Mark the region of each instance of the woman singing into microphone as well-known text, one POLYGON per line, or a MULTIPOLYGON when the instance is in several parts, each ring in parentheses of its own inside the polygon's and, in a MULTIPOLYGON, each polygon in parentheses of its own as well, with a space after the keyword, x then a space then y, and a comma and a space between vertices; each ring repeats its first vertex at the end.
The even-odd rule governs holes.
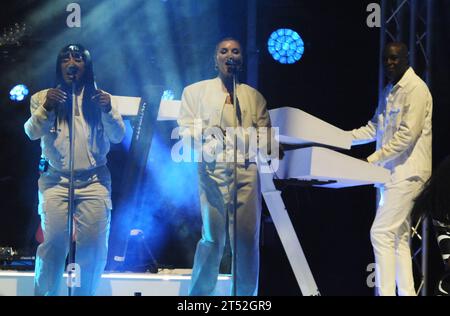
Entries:
MULTIPOLYGON (((225 38, 216 45, 214 60, 218 74, 216 78, 195 83, 185 88, 183 92, 179 121, 181 133, 184 137, 188 135, 201 144, 203 149, 203 159, 198 165, 200 202, 203 225, 201 238, 197 245, 194 262, 189 295, 214 295, 219 270, 228 231, 236 264, 236 284, 233 284, 233 290, 240 296, 257 295, 259 267, 259 244, 261 205, 261 197, 257 165, 248 158, 248 153, 242 151, 242 147, 238 146, 237 174, 237 249, 234 249, 233 221, 235 217, 233 203, 234 181, 234 146, 225 146, 223 139, 228 139, 227 131, 231 128, 270 128, 270 121, 264 97, 256 90, 248 85, 236 82, 236 98, 233 98, 233 73, 239 73, 243 65, 243 54, 240 42, 232 38, 225 38), (201 122, 203 131, 213 128, 220 133, 211 135, 194 135, 194 122, 201 122), (233 99, 237 101, 235 105, 233 99)), ((246 141, 238 138, 238 143, 246 141)))

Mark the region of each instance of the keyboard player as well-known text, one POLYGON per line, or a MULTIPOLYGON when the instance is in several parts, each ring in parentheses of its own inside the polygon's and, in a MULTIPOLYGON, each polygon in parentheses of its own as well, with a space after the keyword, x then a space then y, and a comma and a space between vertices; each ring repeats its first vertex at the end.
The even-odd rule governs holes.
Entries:
POLYGON ((408 63, 408 51, 406 45, 402 43, 388 43, 384 52, 384 66, 389 82, 385 88, 379 104, 372 119, 363 127, 351 131, 353 139, 353 145, 376 141, 376 151, 367 158, 368 162, 384 167, 391 171, 391 180, 380 187, 380 200, 370 234, 376 262, 376 276, 375 280, 378 296, 395 296, 397 286, 398 295, 407 296, 416 296, 413 277, 411 254, 409 245, 410 231, 410 221, 409 217, 414 199, 420 191, 424 182, 429 178, 431 172, 432 108, 432 97, 426 85, 415 73, 408 63))

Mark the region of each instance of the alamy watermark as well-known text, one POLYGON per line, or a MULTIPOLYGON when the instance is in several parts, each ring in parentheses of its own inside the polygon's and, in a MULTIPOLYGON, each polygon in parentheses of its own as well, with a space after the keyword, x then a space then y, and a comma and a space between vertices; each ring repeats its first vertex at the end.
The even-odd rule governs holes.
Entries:
POLYGON ((366 18, 366 22, 367 26, 371 28, 376 27, 380 27, 381 25, 381 8, 379 4, 377 3, 369 3, 366 8, 366 11, 370 13, 366 18))
POLYGON ((376 263, 371 263, 367 265, 366 271, 369 272, 370 272, 366 279, 366 285, 370 288, 374 288, 376 285, 376 279, 375 281, 376 275, 376 263))
POLYGON ((69 28, 80 27, 81 27, 81 7, 78 3, 74 2, 75 3, 69 3, 66 8, 66 11, 71 13, 67 16, 66 20, 66 24, 69 28))
MULTIPOLYGON (((70 3, 66 6, 66 12, 70 12, 66 19, 66 25, 70 28, 81 27, 81 7, 79 3, 74 2, 70 3)), ((366 19, 366 23, 368 27, 372 28, 381 26, 381 9, 380 4, 374 2, 367 5, 366 10, 369 14, 366 19)))
POLYGON ((68 287, 81 287, 81 269, 78 263, 72 263, 67 266, 67 267, 66 271, 68 275, 66 283, 68 287))
POLYGON ((279 144, 276 140, 279 133, 279 129, 275 127, 250 127, 246 128, 240 127, 228 127, 224 130, 218 126, 206 127, 204 129, 201 119, 194 119, 193 126, 187 127, 179 127, 172 129, 171 138, 179 140, 172 146, 171 153, 171 157, 174 162, 204 162, 233 163, 258 162, 260 166, 260 172, 269 173, 277 171, 279 166, 279 144), (270 166, 266 163, 270 160, 270 166), (236 148, 236 160, 235 157, 235 146, 236 148))

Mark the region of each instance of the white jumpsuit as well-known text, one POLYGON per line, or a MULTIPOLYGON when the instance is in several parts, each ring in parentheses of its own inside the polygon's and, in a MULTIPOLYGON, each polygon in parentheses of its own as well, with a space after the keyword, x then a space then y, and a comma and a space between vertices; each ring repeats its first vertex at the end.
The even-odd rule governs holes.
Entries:
MULTIPOLYGON (((110 222, 111 198, 111 178, 106 163, 106 155, 109 150, 110 142, 117 143, 121 141, 125 132, 124 123, 114 103, 110 112, 101 114, 101 121, 94 132, 89 128, 82 115, 82 93, 77 99, 78 109, 75 121, 74 235, 76 246, 75 262, 79 267, 79 282, 74 282, 73 295, 94 295, 106 263, 110 222)), ((31 97, 31 116, 25 124, 25 131, 31 140, 41 139, 42 154, 49 164, 48 170, 40 175, 39 182, 39 211, 44 238, 44 242, 38 246, 35 267, 35 295, 58 295, 69 247, 69 241, 67 220, 68 212, 69 158, 70 143, 69 123, 56 116, 55 111, 47 112, 43 106, 46 98, 47 90, 42 90, 31 97)), ((66 110, 60 108, 59 113, 66 110)))
MULTIPOLYGON (((226 240, 227 227, 231 245, 233 248, 233 226, 234 216, 233 212, 234 162, 201 161, 198 166, 199 174, 199 187, 202 221, 202 239, 198 242, 193 265, 192 280, 189 295, 214 295, 220 265, 226 240)), ((259 244, 261 208, 261 195, 256 163, 243 160, 239 163, 237 169, 238 191, 237 224, 237 251, 232 250, 236 255, 237 284, 236 293, 241 296, 257 295, 259 270, 259 244)), ((201 139, 201 135, 195 135, 192 129, 195 118, 202 121, 203 129, 214 126, 219 126, 223 128, 233 126, 234 108, 233 104, 226 104, 228 94, 224 91, 220 78, 202 81, 185 88, 183 93, 181 110, 178 122, 181 128, 185 128, 197 140, 201 139)), ((247 85, 239 84, 237 88, 237 95, 241 116, 239 126, 244 128, 253 127, 270 127, 270 121, 266 106, 266 102, 260 93, 247 85)))

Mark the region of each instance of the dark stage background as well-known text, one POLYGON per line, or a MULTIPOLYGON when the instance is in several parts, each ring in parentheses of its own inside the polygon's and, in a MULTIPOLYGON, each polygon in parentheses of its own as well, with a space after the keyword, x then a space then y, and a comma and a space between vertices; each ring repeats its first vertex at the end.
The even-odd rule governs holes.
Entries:
MULTIPOLYGON (((225 35, 240 38, 244 48, 247 44, 247 1, 190 0, 76 1, 81 7, 81 28, 68 28, 66 6, 73 1, 25 0, 6 3, 1 10, 0 30, 16 23, 25 23, 27 28, 20 40, 21 45, 0 45, 0 246, 11 246, 25 253, 34 253, 37 244, 34 235, 39 223, 37 211, 37 168, 40 152, 39 143, 29 141, 23 131, 23 125, 29 116, 29 97, 17 104, 9 100, 8 92, 16 83, 25 83, 30 89, 30 95, 53 84, 54 70, 57 51, 69 42, 80 42, 90 49, 99 87, 115 95, 142 96, 154 107, 159 103, 151 94, 159 89, 171 89, 179 100, 184 85, 215 76, 213 57, 215 43, 225 35)), ((371 1, 331 1, 257 0, 256 51, 247 52, 247 58, 258 57, 258 89, 266 98, 270 108, 285 106, 297 107, 342 129, 350 129, 364 125, 372 115, 377 102, 379 39, 379 29, 366 26, 366 7, 371 1), (305 52, 301 60, 293 65, 282 65, 275 62, 267 52, 266 43, 271 32, 280 27, 292 28, 301 35, 305 43, 305 52)), ((366 268, 374 261, 369 238, 369 229, 375 213, 375 189, 368 186, 335 190, 312 188, 286 187, 283 191, 284 200, 322 295, 372 295, 374 290, 366 285, 372 274, 366 268)), ((111 258, 119 253, 125 239, 122 220, 129 215, 130 226, 143 230, 146 243, 158 262, 165 267, 190 268, 201 227, 193 166, 172 163, 170 156, 170 132, 176 123, 159 122, 154 125, 152 145, 144 178, 139 184, 141 203, 134 211, 123 207, 113 210, 109 268, 115 268, 111 258)), ((434 27, 432 92, 434 100, 433 127, 433 161, 436 166, 449 153, 448 141, 450 109, 449 77, 450 27, 450 0, 437 0, 434 27)), ((270 218, 266 210, 262 227, 260 295, 297 295, 301 294, 270 218)), ((126 176, 124 172, 129 143, 112 146, 109 163, 113 178, 113 201, 115 205, 127 205, 122 190, 126 176)), ((434 239, 430 237, 430 285, 443 269, 434 239)), ((373 144, 355 148, 346 154, 365 158, 374 148, 373 144)), ((225 256, 222 271, 227 273, 229 256, 225 256)))

